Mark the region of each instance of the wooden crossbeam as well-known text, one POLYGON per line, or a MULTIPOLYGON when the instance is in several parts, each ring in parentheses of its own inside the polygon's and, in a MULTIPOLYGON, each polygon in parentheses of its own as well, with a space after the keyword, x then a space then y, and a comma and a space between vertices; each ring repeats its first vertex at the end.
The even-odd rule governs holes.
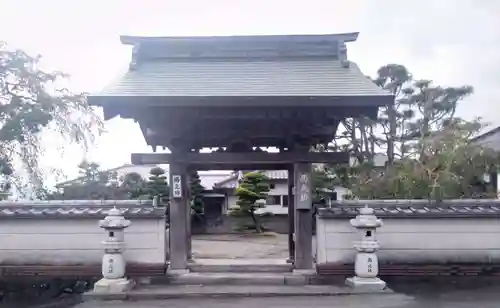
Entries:
MULTIPOLYGON (((233 166, 240 166, 241 169, 245 169, 245 165, 249 169, 254 169, 249 166, 273 167, 269 169, 282 168, 291 163, 331 163, 340 164, 349 162, 349 154, 346 152, 291 152, 273 153, 265 152, 239 153, 216 152, 208 153, 201 153, 192 152, 180 154, 156 153, 132 153, 131 158, 132 164, 136 165, 157 164, 176 163, 187 164, 205 169, 211 167, 226 167, 222 169, 234 169, 233 166)), ((255 168, 267 170, 268 168, 255 168)))

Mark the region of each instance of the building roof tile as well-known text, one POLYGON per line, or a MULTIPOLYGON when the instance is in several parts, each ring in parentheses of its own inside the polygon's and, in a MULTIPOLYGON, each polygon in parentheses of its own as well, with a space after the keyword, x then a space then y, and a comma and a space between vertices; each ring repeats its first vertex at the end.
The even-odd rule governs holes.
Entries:
POLYGON ((469 218, 473 217, 482 218, 500 217, 500 200, 492 199, 462 199, 458 200, 447 200, 439 202, 430 202, 427 200, 353 200, 338 202, 333 204, 328 208, 323 208, 318 211, 318 216, 323 218, 342 219, 351 218, 355 216, 359 213, 359 209, 366 205, 373 209, 376 215, 381 218, 469 218))
POLYGON ((392 95, 378 87, 360 71, 357 65, 351 62, 348 67, 344 65, 341 60, 320 59, 301 59, 273 61, 244 59, 240 60, 188 61, 151 61, 142 63, 100 92, 90 96, 93 104, 100 104, 110 97, 213 97, 263 97, 267 96, 348 97, 370 96, 387 97, 389 103, 392 99, 392 95))
POLYGON ((119 209, 126 218, 158 218, 165 217, 165 208, 157 207, 153 207, 152 201, 147 200, 56 200, 54 201, 0 201, 0 219, 17 218, 35 218, 39 219, 64 218, 74 219, 89 218, 101 219, 106 216, 111 209, 115 207, 119 209))

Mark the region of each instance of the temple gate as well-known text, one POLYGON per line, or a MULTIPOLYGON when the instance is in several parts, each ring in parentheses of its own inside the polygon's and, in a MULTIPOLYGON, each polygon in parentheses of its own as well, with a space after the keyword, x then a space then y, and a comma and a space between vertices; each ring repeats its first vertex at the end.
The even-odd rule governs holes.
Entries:
POLYGON ((155 150, 159 146, 170 150, 171 154, 132 154, 132 164, 170 164, 171 201, 170 206, 170 270, 185 271, 191 254, 188 173, 193 170, 289 170, 289 252, 296 271, 313 271, 312 236, 311 163, 346 163, 349 159, 348 153, 310 152, 313 145, 329 143, 335 134, 340 120, 349 117, 363 117, 376 118, 379 107, 393 102, 394 97, 379 88, 361 72, 357 65, 347 59, 346 43, 356 41, 358 33, 329 35, 293 35, 206 37, 141 37, 121 36, 122 43, 133 46, 130 69, 122 78, 99 93, 89 97, 90 104, 104 107, 105 120, 117 116, 134 119, 139 124, 147 143, 155 150), (200 153, 201 149, 212 149, 211 153, 200 153), (269 152, 262 150, 271 147, 278 152, 269 152))

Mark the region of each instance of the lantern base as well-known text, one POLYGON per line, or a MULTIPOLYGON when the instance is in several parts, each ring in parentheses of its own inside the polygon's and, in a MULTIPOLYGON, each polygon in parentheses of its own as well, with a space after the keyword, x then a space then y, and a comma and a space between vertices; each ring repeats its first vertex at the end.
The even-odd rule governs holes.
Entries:
POLYGON ((354 277, 350 277, 352 278, 347 278, 345 282, 347 286, 351 287, 357 291, 366 292, 380 291, 386 288, 386 283, 382 280, 378 278, 368 278, 354 277))
POLYGON ((97 293, 123 293, 129 291, 133 288, 133 284, 134 285, 132 281, 125 278, 114 279, 110 279, 102 278, 94 284, 94 292, 97 293))

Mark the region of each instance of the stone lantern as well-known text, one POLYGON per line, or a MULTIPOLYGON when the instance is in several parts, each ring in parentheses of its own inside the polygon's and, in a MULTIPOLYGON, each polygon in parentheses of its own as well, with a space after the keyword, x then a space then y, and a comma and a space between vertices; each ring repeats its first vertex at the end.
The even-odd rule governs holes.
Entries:
POLYGON ((124 231, 131 223, 130 221, 125 219, 119 210, 115 207, 109 211, 107 216, 99 222, 100 227, 105 229, 107 234, 107 239, 102 242, 104 249, 104 255, 102 259, 102 272, 103 278, 94 284, 94 291, 102 293, 114 293, 128 291, 132 286, 132 282, 125 278, 125 270, 126 264, 123 255, 125 248, 124 235, 124 231))
POLYGON ((377 277, 378 273, 378 259, 375 252, 379 249, 379 244, 376 239, 376 229, 382 226, 382 221, 374 215, 374 210, 366 206, 359 210, 359 214, 355 218, 350 220, 351 225, 356 228, 362 236, 361 240, 354 243, 354 246, 357 251, 355 262, 355 276, 347 279, 346 284, 354 288, 364 290, 381 290, 386 287, 386 283, 377 277))

